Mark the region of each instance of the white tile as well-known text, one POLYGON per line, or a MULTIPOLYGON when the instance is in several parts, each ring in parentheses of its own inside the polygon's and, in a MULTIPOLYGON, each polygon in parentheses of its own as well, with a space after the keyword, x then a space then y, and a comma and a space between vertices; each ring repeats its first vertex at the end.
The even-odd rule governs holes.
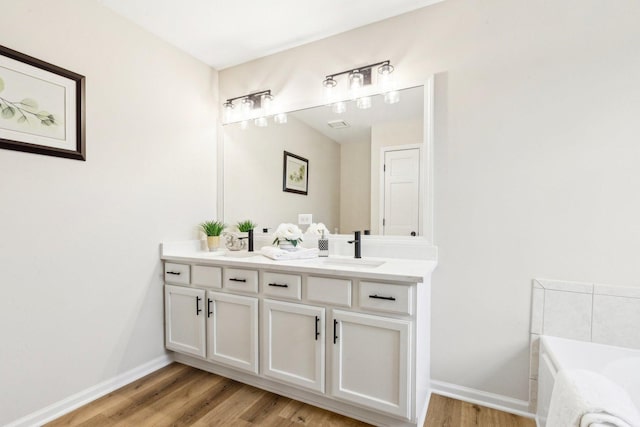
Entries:
POLYGON ((619 286, 600 284, 594 284, 594 294, 614 296, 633 298, 640 298, 640 287, 633 287, 619 286))
POLYGON ((589 283, 566 281, 555 280, 545 279, 537 279, 537 280, 545 290, 552 290, 572 292, 589 293, 593 293, 593 284, 589 283))
POLYGON ((529 410, 530 412, 535 414, 537 410, 538 387, 538 381, 530 378, 529 383, 529 410))
POLYGON ((640 299, 634 298, 619 297, 602 295, 595 295, 593 309, 593 342, 640 349, 640 299))
POLYGON ((591 341, 592 298, 593 294, 547 290, 546 289, 545 294, 543 328, 543 334, 586 341, 591 341))
POLYGON ((540 288, 533 288, 532 293, 531 318, 531 333, 540 334, 542 333, 543 324, 544 304, 544 298, 545 290, 540 288))
POLYGON ((539 335, 535 334, 530 334, 530 370, 529 379, 538 379, 539 354, 540 342, 539 335))

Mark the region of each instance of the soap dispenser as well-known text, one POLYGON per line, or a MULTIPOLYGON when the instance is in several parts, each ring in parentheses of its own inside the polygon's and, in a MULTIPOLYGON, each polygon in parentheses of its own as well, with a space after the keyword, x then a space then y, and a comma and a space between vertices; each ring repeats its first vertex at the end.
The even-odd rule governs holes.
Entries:
POLYGON ((329 255, 329 242, 328 238, 325 237, 325 232, 323 229, 322 232, 321 236, 318 240, 318 244, 319 254, 320 257, 328 257, 329 255))

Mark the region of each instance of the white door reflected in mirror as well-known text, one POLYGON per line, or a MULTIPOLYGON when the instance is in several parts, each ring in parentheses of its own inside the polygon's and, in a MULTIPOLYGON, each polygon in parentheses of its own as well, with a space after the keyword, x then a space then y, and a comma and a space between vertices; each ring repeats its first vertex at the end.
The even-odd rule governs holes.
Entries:
POLYGON ((420 149, 418 145, 415 148, 384 150, 384 192, 382 196, 384 205, 381 231, 385 235, 401 235, 406 236, 419 235, 420 222, 419 217, 420 195, 419 189, 420 173, 420 149))

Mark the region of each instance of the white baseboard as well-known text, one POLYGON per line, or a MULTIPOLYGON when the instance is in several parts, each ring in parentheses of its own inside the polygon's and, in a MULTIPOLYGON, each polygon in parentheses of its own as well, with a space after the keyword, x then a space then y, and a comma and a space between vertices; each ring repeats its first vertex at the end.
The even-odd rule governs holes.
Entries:
POLYGON ((529 402, 527 401, 516 399, 501 395, 465 387, 441 381, 431 380, 431 392, 436 394, 487 407, 529 418, 534 418, 534 414, 529 411, 529 402))
POLYGON ((107 394, 163 367, 173 362, 173 358, 169 355, 163 355, 144 364, 86 389, 44 408, 12 422, 4 427, 22 427, 39 426, 51 421, 107 394))

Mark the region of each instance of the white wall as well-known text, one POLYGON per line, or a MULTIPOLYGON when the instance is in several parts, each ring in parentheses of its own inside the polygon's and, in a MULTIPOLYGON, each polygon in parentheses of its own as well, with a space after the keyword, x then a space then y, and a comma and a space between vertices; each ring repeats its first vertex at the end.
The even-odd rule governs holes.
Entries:
POLYGON ((224 221, 231 227, 241 220, 250 219, 258 224, 258 229, 268 227, 272 233, 280 223, 287 222, 297 224, 299 213, 313 213, 313 222, 323 222, 331 230, 339 224, 340 145, 299 120, 289 117, 288 123, 284 125, 271 124, 265 128, 260 128, 250 125, 243 131, 238 124, 225 125, 224 168, 224 221), (284 150, 309 160, 308 195, 304 195, 283 191, 283 154, 284 150))
POLYGON ((573 280, 639 286, 640 200, 637 196, 640 179, 640 120, 640 56, 636 54, 640 41, 640 2, 597 0, 489 0, 485 1, 449 0, 414 12, 219 72, 221 99, 268 87, 283 102, 294 108, 322 103, 322 78, 327 74, 389 58, 396 67, 396 79, 407 86, 423 81, 428 74, 436 74, 435 197, 435 238, 441 261, 433 279, 432 378, 523 400, 528 399, 528 351, 531 280, 539 276, 573 280))
MULTIPOLYGON (((340 145, 341 160, 340 175, 340 233, 349 234, 357 230, 371 229, 369 218, 370 214, 371 192, 370 188, 371 166, 370 162, 371 154, 371 140, 344 143, 340 145)), ((334 229, 329 229, 333 233, 334 229)))
POLYGON ((194 226, 215 213, 215 157, 217 101, 217 73, 92 1, 58 0, 3 1, 0 16, 0 41, 5 46, 71 70, 86 76, 87 162, 83 162, 0 149, 0 263, 2 290, 0 309, 2 344, 0 348, 0 426, 165 354, 163 346, 163 305, 159 243, 163 240, 182 240, 196 237, 194 226))

